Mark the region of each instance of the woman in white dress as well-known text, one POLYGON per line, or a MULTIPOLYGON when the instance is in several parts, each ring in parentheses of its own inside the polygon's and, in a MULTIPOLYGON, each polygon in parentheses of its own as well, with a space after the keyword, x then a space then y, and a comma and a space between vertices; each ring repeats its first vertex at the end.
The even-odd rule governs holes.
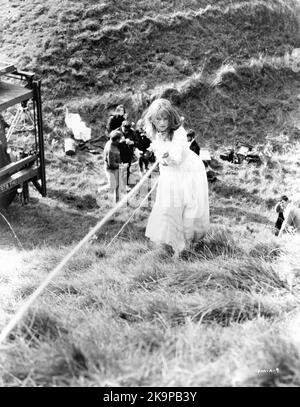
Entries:
POLYGON ((168 100, 160 98, 154 101, 149 107, 145 116, 145 129, 152 142, 151 147, 159 163, 160 172, 155 203, 149 218, 146 230, 146 236, 155 243, 172 246, 176 256, 191 244, 204 236, 209 227, 208 183, 204 164, 197 154, 190 150, 185 130, 182 126, 180 115, 168 100))

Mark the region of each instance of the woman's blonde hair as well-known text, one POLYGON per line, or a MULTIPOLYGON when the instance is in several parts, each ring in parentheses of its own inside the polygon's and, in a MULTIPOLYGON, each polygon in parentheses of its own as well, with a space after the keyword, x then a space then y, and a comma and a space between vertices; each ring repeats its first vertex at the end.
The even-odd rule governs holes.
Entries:
POLYGON ((144 129, 144 118, 143 120, 142 118, 138 120, 136 124, 136 130, 141 131, 145 130, 144 129))
POLYGON ((168 99, 160 98, 153 101, 149 107, 144 117, 144 123, 145 129, 147 134, 150 139, 153 139, 157 131, 155 127, 153 122, 155 118, 159 114, 164 113, 167 115, 169 122, 169 130, 168 128, 170 140, 172 139, 174 131, 178 129, 181 125, 181 117, 177 111, 172 105, 168 99))

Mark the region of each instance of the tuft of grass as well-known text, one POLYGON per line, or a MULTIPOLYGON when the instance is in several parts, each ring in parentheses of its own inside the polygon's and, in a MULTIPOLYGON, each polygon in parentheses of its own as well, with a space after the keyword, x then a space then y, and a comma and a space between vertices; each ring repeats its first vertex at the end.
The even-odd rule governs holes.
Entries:
POLYGON ((133 287, 143 287, 147 290, 151 290, 154 289, 162 283, 162 280, 166 278, 166 272, 161 263, 158 263, 154 261, 150 261, 152 262, 144 264, 140 264, 135 267, 134 272, 133 283, 133 287))
POLYGON ((269 335, 263 338, 260 344, 256 347, 258 351, 255 358, 257 367, 254 375, 249 372, 248 375, 240 385, 246 386, 269 387, 299 387, 300 379, 299 373, 300 361, 300 356, 298 348, 295 344, 290 342, 290 341, 282 331, 281 335, 274 333, 273 337, 269 335))
POLYGON ((286 284, 275 271, 270 263, 260 258, 250 258, 245 257, 241 258, 229 259, 222 261, 216 259, 198 263, 193 263, 193 267, 178 267, 166 277, 163 283, 169 288, 177 290, 183 294, 198 292, 205 290, 211 290, 214 292, 220 292, 224 289, 236 289, 250 293, 259 292, 267 292, 284 288, 288 288, 286 284))
POLYGON ((254 246, 249 252, 250 257, 260 258, 267 261, 271 261, 275 260, 284 254, 284 250, 278 242, 274 241, 269 241, 271 242, 260 242, 254 245, 254 246))
POLYGON ((4 379, 7 385, 12 386, 20 385, 20 383, 33 387, 66 386, 71 386, 75 378, 86 377, 90 377, 87 373, 88 369, 88 362, 86 357, 80 348, 72 343, 66 342, 58 344, 56 348, 45 343, 37 348, 28 348, 24 342, 19 343, 19 348, 15 347, 10 351, 12 359, 14 358, 18 361, 11 365, 9 370, 4 371, 4 379), (34 372, 35 381, 31 377, 34 372), (53 363, 48 363, 50 359, 53 363))
POLYGON ((170 300, 160 297, 150 299, 144 311, 138 317, 156 321, 160 321, 165 325, 173 327, 184 325, 189 318, 194 322, 206 324, 217 324, 221 326, 229 326, 233 323, 240 323, 260 317, 268 318, 272 318, 279 315, 281 311, 279 307, 274 307, 275 304, 264 301, 263 297, 256 297, 239 291, 235 292, 228 290, 221 293, 214 293, 212 290, 209 296, 205 296, 195 295, 189 298, 184 299, 170 300))
POLYGON ((240 255, 244 252, 237 244, 234 239, 231 232, 227 229, 216 228, 212 228, 205 236, 205 237, 194 245, 192 252, 194 254, 199 258, 206 259, 212 259, 218 256, 235 256, 240 255))
POLYGON ((258 300, 252 296, 246 295, 243 293, 237 293, 233 296, 231 291, 224 296, 211 299, 207 304, 201 305, 196 303, 192 305, 194 313, 191 317, 193 321, 198 321, 202 323, 216 323, 222 326, 228 326, 233 323, 242 323, 259 317, 270 318, 278 315, 278 311, 258 300))

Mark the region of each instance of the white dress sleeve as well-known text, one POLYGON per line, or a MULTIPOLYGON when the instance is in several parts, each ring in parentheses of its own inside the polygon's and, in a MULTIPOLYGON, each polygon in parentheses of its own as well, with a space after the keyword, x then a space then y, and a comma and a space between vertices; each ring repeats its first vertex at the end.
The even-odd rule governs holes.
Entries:
POLYGON ((189 150, 189 146, 186 133, 186 131, 181 125, 181 127, 177 129, 174 133, 172 141, 169 145, 168 151, 169 155, 166 159, 166 163, 171 166, 176 166, 180 164, 183 159, 184 152, 189 150))
POLYGON ((157 160, 164 165, 175 166, 179 165, 183 158, 183 154, 185 150, 189 150, 189 146, 186 135, 186 131, 182 126, 175 131, 173 137, 172 141, 164 141, 158 138, 152 141, 150 146, 153 151, 155 155, 157 160), (168 153, 168 157, 163 158, 164 153, 168 153))

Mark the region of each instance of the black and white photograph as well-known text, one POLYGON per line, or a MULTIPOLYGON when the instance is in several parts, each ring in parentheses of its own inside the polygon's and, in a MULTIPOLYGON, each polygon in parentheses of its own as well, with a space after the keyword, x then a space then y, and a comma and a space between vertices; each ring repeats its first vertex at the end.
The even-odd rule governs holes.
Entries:
POLYGON ((0 0, 0 388, 98 388, 97 402, 136 405, 156 402, 201 404, 203 388, 243 388, 300 387, 300 0, 0 0))

